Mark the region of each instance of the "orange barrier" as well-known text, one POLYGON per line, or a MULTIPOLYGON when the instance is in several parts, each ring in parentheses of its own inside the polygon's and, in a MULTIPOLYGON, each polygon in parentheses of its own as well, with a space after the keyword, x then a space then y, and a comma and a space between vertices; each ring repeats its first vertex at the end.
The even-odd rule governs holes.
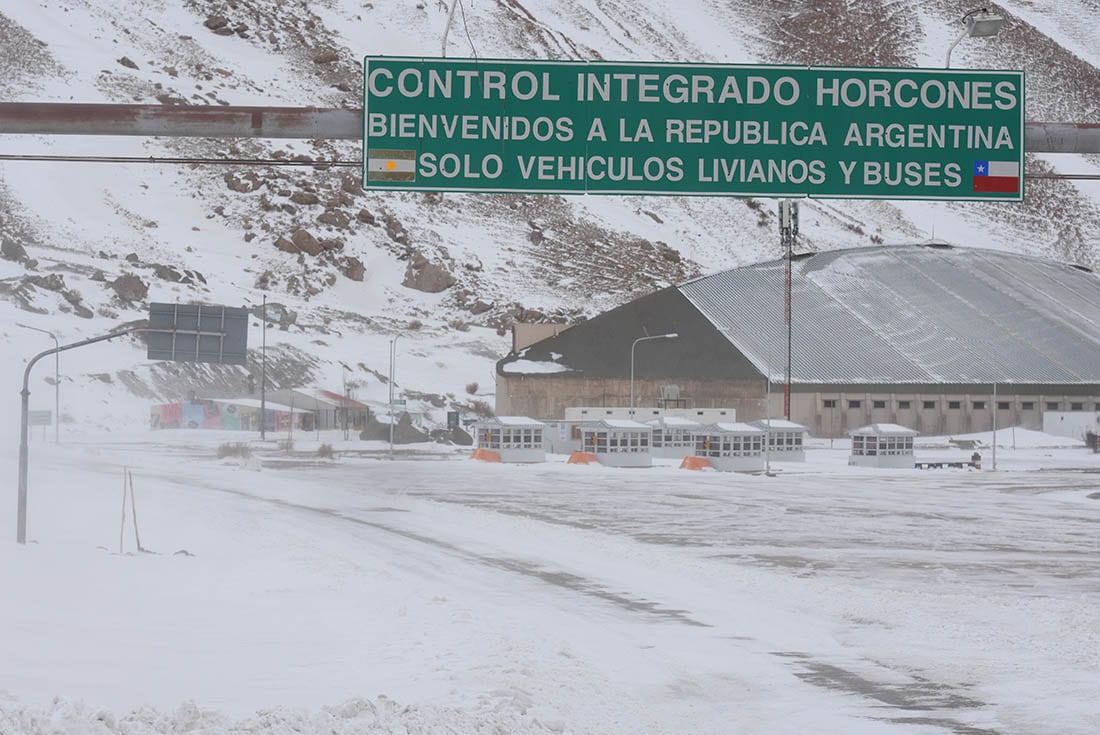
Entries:
POLYGON ((703 457, 689 456, 683 459, 680 466, 681 469, 697 470, 706 469, 713 469, 713 466, 709 460, 709 459, 703 457))
POLYGON ((487 462, 501 463, 501 459, 499 453, 485 449, 479 448, 474 450, 470 458, 487 462))
POLYGON ((570 464, 585 464, 598 463, 598 458, 593 454, 584 452, 576 451, 571 453, 567 463, 570 464))

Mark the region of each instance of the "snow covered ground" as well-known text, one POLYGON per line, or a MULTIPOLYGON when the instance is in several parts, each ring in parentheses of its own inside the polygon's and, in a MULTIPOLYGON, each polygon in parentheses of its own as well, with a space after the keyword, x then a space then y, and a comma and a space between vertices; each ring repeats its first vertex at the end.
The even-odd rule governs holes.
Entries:
MULTIPOLYGON (((639 471, 551 464, 520 467, 469 462, 466 451, 424 445, 387 462, 384 443, 336 442, 337 461, 317 460, 310 450, 332 437, 297 437, 294 456, 280 458, 273 442, 244 459, 215 459, 216 446, 236 435, 189 432, 139 433, 32 443, 28 546, 0 542, 0 733, 11 733, 734 733, 1095 733, 1100 727, 1098 524, 1100 459, 1071 440, 1018 430, 998 433, 998 472, 848 469, 843 443, 814 442, 806 464, 783 464, 776 478, 682 471, 669 464, 639 471), (141 544, 156 553, 136 553, 131 515, 119 554, 123 468, 133 471, 141 544)), ((969 456, 942 439, 921 438, 921 458, 969 456)), ((14 536, 14 493, 0 507, 0 528, 14 536)), ((3 456, 0 472, 15 480, 14 455, 3 456)))

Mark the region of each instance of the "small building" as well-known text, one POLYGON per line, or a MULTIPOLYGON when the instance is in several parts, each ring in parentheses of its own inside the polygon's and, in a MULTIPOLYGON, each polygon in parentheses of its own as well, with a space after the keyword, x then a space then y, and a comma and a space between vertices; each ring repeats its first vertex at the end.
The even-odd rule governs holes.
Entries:
POLYGON ((665 416, 654 420, 646 421, 647 425, 653 428, 652 445, 652 456, 660 458, 681 459, 694 455, 696 443, 694 434, 704 426, 689 419, 672 416, 665 416))
POLYGON ((739 472, 765 472, 765 459, 763 454, 764 440, 767 432, 763 429, 747 423, 733 422, 719 422, 701 428, 695 434, 696 445, 694 456, 707 459, 716 470, 739 472))
POLYGON ((788 462, 804 462, 806 458, 804 446, 807 427, 797 423, 783 419, 762 419, 748 423, 766 431, 768 435, 767 452, 767 461, 788 462))
POLYGON ((652 427, 639 422, 623 419, 608 419, 581 425, 582 445, 581 451, 595 455, 600 464, 618 467, 652 467, 651 440, 653 431, 652 427))
POLYGON ((522 416, 499 416, 474 422, 474 428, 477 447, 497 453, 502 463, 537 463, 546 461, 545 436, 546 424, 531 418, 522 416))
POLYGON ((853 466, 887 468, 911 468, 915 467, 913 447, 914 437, 918 435, 918 431, 894 424, 871 424, 850 432, 852 439, 852 447, 848 465, 853 466))

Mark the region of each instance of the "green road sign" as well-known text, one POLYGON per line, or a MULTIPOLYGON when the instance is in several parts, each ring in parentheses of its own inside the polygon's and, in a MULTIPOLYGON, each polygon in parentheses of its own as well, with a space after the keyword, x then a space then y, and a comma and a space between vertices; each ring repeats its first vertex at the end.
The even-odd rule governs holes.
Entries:
POLYGON ((52 412, 49 410, 32 410, 28 412, 29 422, 29 426, 48 426, 52 425, 52 412))
POLYGON ((1022 201, 1023 197, 1024 74, 1017 71, 997 71, 519 61, 369 57, 365 58, 363 188, 439 191, 929 199, 1022 201))

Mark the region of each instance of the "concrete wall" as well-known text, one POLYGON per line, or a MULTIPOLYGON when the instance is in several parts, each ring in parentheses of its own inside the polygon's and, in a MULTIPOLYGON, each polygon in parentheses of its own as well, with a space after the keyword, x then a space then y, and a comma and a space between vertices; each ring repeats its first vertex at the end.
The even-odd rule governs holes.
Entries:
POLYGON ((1100 411, 1079 411, 1075 412, 1057 411, 1048 411, 1043 418, 1043 431, 1050 434, 1078 439, 1085 441, 1087 431, 1100 435, 1100 411))
MULTIPOLYGON (((566 407, 600 406, 613 407, 630 407, 630 378, 589 378, 549 374, 533 376, 519 375, 497 375, 495 412, 499 415, 522 415, 543 419, 564 419, 566 407)), ((681 395, 692 408, 735 408, 737 420, 742 420, 744 408, 752 406, 756 412, 763 411, 760 396, 765 388, 762 380, 706 380, 676 379, 676 383, 681 386, 681 395)), ((653 380, 636 380, 634 387, 636 408, 655 407, 661 396, 661 387, 670 383, 668 379, 653 380)))
MULTIPOLYGON (((992 430, 994 403, 990 390, 969 393, 953 392, 935 385, 924 388, 905 387, 903 391, 867 390, 859 386, 839 386, 834 390, 797 390, 791 394, 791 420, 806 425, 811 435, 821 437, 845 437, 849 430, 874 423, 893 423, 914 429, 924 435, 953 435, 992 430), (827 406, 825 401, 835 401, 835 406, 827 406)), ((630 383, 629 378, 587 378, 572 376, 497 376, 496 410, 499 415, 524 415, 545 419, 562 418, 567 406, 597 406, 620 407, 629 405, 630 383)), ((661 378, 657 380, 635 380, 635 406, 656 407, 662 386, 674 382, 681 386, 681 395, 689 408, 736 408, 736 420, 746 422, 766 418, 766 387, 763 380, 661 378)), ((1079 410, 1100 411, 1100 389, 1084 385, 1075 392, 1038 392, 1033 385, 1017 395, 1013 386, 998 385, 997 427, 1019 426, 1042 431, 1045 412, 1079 410)), ((782 386, 772 386, 770 417, 783 418, 782 386)))
MULTIPOLYGON (((924 435, 952 435, 993 430, 995 405, 991 393, 942 393, 933 389, 928 392, 889 393, 885 392, 827 392, 794 394, 792 401, 792 420, 808 425, 811 435, 826 437, 843 437, 850 430, 874 423, 892 423, 914 429, 924 435), (827 406, 826 401, 833 401, 835 405, 827 406), (858 407, 851 405, 855 401, 860 402, 858 407)), ((1014 426, 1043 431, 1043 414, 1056 409, 1046 407, 1053 404, 1065 408, 1082 403, 1091 408, 1100 400, 1100 396, 1026 393, 1017 395, 1011 392, 1012 386, 1000 386, 996 402, 996 426, 1004 428, 1014 426)), ((782 412, 782 397, 777 404, 773 396, 773 411, 782 412)))

